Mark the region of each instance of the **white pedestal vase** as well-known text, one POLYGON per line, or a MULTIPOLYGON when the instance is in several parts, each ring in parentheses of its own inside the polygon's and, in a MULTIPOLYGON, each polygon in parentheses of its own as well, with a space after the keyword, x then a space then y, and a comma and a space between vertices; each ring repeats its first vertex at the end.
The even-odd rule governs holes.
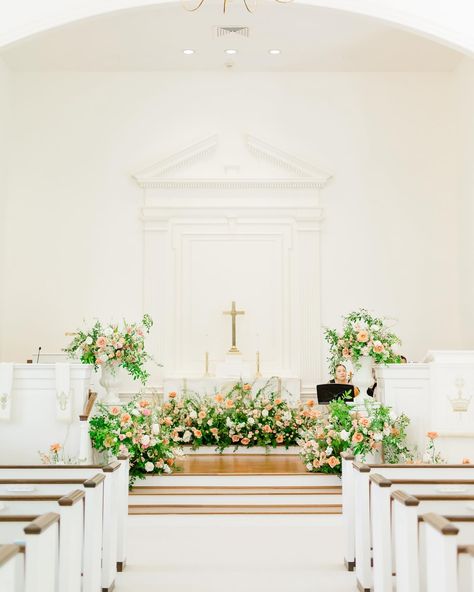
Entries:
MULTIPOLYGON (((353 384, 359 389, 359 395, 355 398, 355 402, 362 405, 368 400, 372 401, 371 397, 367 395, 367 389, 372 386, 374 381, 372 372, 373 366, 373 358, 369 356, 362 356, 359 360, 360 368, 355 368, 352 380, 353 384)), ((354 368, 356 365, 354 362, 354 368)))
POLYGON ((101 402, 107 405, 117 405, 121 403, 120 399, 118 395, 120 386, 122 381, 122 371, 120 367, 114 366, 111 364, 105 363, 101 368, 101 373, 100 384, 105 390, 105 395, 101 400, 101 402))

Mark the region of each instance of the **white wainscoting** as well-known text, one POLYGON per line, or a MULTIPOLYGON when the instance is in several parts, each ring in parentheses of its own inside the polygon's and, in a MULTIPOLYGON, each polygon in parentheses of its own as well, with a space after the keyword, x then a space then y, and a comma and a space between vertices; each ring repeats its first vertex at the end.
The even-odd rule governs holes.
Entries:
POLYGON ((144 190, 142 216, 144 227, 144 309, 152 314, 157 324, 153 349, 159 360, 165 362, 160 376, 200 376, 204 372, 204 351, 209 351, 212 370, 216 362, 222 360, 230 345, 230 317, 222 315, 234 299, 246 315, 237 317, 237 343, 246 361, 254 363, 257 349, 261 352, 261 368, 264 375, 292 376, 302 378, 302 393, 313 393, 320 374, 320 222, 323 214, 319 204, 319 191, 330 177, 254 138, 247 139, 247 147, 253 156, 260 157, 276 169, 275 178, 267 177, 261 179, 219 178, 192 179, 163 176, 171 168, 184 168, 188 159, 196 172, 200 158, 207 158, 218 138, 214 136, 158 163, 135 177, 144 190), (291 173, 282 180, 282 168, 291 173))

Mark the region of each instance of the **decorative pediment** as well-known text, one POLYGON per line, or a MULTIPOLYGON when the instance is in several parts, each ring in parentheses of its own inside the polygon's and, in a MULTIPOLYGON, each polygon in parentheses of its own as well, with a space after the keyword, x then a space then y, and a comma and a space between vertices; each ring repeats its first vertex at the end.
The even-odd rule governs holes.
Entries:
POLYGON ((134 174, 133 177, 143 189, 201 189, 205 188, 228 189, 244 188, 261 189, 322 189, 331 178, 330 174, 262 140, 251 135, 244 136, 244 143, 236 146, 222 145, 218 135, 212 135, 177 152, 134 174))

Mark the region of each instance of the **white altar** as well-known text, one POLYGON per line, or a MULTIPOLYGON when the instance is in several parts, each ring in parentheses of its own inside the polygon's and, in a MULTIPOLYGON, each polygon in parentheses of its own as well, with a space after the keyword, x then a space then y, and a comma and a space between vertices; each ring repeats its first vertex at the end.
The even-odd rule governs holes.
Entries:
POLYGON ((426 432, 431 431, 437 432, 439 437, 434 443, 446 461, 458 464, 465 457, 474 462, 474 404, 472 400, 474 393, 474 351, 429 351, 422 363, 396 364, 376 367, 377 383, 377 398, 383 403, 391 406, 396 413, 404 413, 411 419, 408 431, 410 444, 417 446, 422 452, 426 442, 426 432))
MULTIPOLYGON (((165 378, 163 385, 164 399, 166 400, 170 392, 175 392, 180 395, 186 392, 191 393, 196 393, 200 395, 212 395, 220 392, 225 393, 238 381, 234 378, 212 377, 176 377, 174 378, 165 378)), ((263 377, 248 381, 252 386, 252 394, 255 395, 272 378, 272 386, 274 391, 280 393, 282 397, 295 404, 300 400, 300 393, 301 383, 300 379, 292 377, 263 377)))
POLYGON ((2 378, 0 388, 0 464, 38 464, 40 459, 37 451, 48 452, 51 444, 57 442, 64 446, 65 456, 78 458, 79 452, 80 426, 79 416, 83 411, 87 396, 93 367, 89 365, 64 363, 58 364, 41 364, 0 364, 0 374, 2 378))

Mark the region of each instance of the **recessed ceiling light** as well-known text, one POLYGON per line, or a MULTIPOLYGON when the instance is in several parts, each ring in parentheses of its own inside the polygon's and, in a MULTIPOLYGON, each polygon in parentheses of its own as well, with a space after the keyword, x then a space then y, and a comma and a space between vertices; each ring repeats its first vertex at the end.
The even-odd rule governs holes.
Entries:
POLYGON ((269 54, 274 55, 278 55, 282 52, 281 51, 280 49, 270 49, 268 52, 269 54))
POLYGON ((195 53, 196 52, 192 49, 184 49, 183 52, 185 55, 191 55, 195 53))
POLYGON ((226 54, 231 55, 237 54, 238 51, 235 49, 226 49, 224 50, 226 54))

